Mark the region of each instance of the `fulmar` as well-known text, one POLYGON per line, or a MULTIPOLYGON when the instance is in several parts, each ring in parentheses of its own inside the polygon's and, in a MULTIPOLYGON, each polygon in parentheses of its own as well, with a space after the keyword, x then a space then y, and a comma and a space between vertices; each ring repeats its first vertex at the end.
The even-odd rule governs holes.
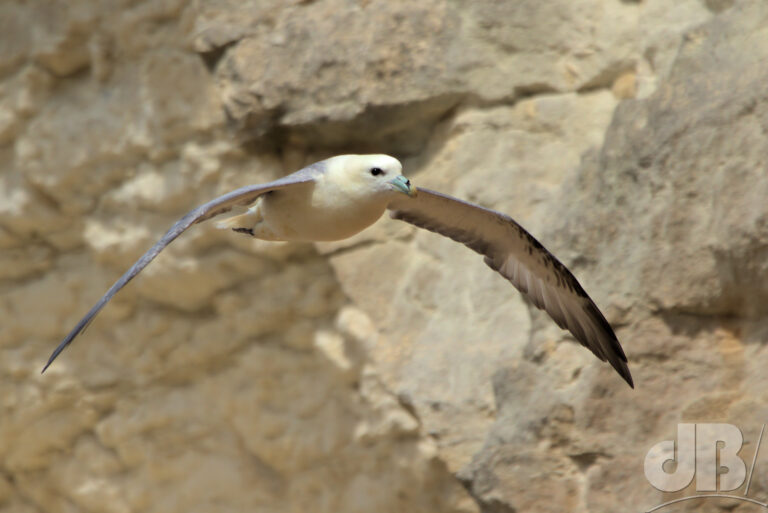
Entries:
POLYGON ((608 361, 624 380, 634 388, 625 354, 611 326, 571 272, 530 234, 509 216, 429 189, 415 187, 402 174, 402 165, 396 158, 386 155, 341 155, 317 162, 275 181, 242 187, 191 210, 177 222, 111 286, 54 350, 44 368, 43 373, 56 358, 88 325, 111 298, 150 263, 165 247, 191 226, 226 212, 237 206, 250 206, 247 212, 219 223, 219 227, 268 241, 333 241, 347 238, 374 224, 388 208, 391 217, 440 234, 461 243, 484 256, 484 262, 508 280, 537 307, 546 311, 560 327, 567 330, 602 361, 608 361))

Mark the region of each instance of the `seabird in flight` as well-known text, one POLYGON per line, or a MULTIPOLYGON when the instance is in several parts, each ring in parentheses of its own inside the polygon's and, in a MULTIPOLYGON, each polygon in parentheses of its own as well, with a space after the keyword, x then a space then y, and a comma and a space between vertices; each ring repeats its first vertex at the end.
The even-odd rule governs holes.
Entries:
POLYGON ((415 187, 403 176, 401 162, 387 155, 342 155, 320 161, 273 182, 242 187, 191 210, 177 222, 124 274, 108 290, 54 350, 43 370, 47 369, 56 358, 88 325, 109 300, 156 257, 170 243, 192 225, 229 211, 236 206, 250 206, 247 212, 218 223, 220 227, 268 241, 333 241, 348 238, 374 223, 389 208, 391 217, 443 235, 463 244, 484 256, 484 262, 507 279, 539 308, 545 310, 560 327, 567 330, 601 360, 608 361, 630 386, 634 387, 625 355, 611 326, 570 271, 532 236, 509 216, 435 191, 415 187))

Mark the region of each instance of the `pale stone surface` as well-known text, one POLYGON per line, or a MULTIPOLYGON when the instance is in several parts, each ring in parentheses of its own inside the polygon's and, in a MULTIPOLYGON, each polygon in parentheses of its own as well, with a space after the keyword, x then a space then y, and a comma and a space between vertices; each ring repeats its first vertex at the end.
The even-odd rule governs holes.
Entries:
MULTIPOLYGON (((656 442, 673 438, 677 422, 732 422, 752 441, 766 414, 766 221, 768 8, 759 2, 724 0, 570 1, 261 1, 209 0, 30 2, 12 0, 0 6, 0 512, 426 511, 467 512, 646 510, 667 498, 647 484, 641 467, 645 453, 656 442), (634 392, 483 264, 481 257, 452 242, 387 219, 348 241, 314 245, 258 242, 202 225, 185 234, 119 295, 43 377, 38 372, 51 349, 124 269, 186 210, 241 185, 271 180, 316 159, 344 151, 385 151, 400 156, 415 184, 444 191, 511 214, 568 264, 617 328, 638 386, 634 392)), ((750 488, 759 499, 768 493, 763 475, 750 488)))
MULTIPOLYGON (((659 440, 675 439, 677 422, 728 422, 743 428, 745 440, 754 445, 764 416, 765 391, 761 388, 766 363, 763 312, 765 303, 766 191, 765 129, 768 125, 768 105, 762 86, 768 79, 765 68, 757 64, 768 58, 768 5, 747 3, 688 33, 668 77, 648 100, 624 102, 618 106, 600 152, 589 152, 578 171, 568 176, 553 201, 562 216, 551 216, 542 236, 580 259, 575 267, 618 327, 618 333, 630 357, 637 387, 635 392, 617 386, 609 372, 590 373, 591 385, 562 395, 546 387, 530 389, 530 396, 521 392, 555 361, 534 362, 494 377, 500 412, 483 449, 461 474, 482 503, 498 500, 496 484, 515 463, 499 462, 498 454, 533 447, 542 460, 561 453, 560 461, 572 460, 564 474, 582 482, 585 511, 616 511, 618 504, 631 504, 641 511, 680 495, 664 496, 645 483, 641 466, 646 451, 659 440), (566 421, 560 420, 563 407, 571 409, 566 421)), ((691 511, 718 511, 729 502, 690 504, 691 511)), ((506 499, 510 507, 528 509, 526 495, 506 499)), ((750 495, 765 499, 765 487, 750 488, 750 495)), ((753 445, 741 453, 749 464, 753 445)), ((546 476, 552 489, 562 479, 546 476)), ((740 506, 738 511, 757 511, 740 506)))

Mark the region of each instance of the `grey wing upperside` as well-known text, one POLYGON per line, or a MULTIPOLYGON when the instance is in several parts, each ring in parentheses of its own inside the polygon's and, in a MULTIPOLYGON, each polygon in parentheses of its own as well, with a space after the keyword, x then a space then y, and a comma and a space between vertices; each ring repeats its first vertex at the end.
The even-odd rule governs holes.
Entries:
POLYGON ((633 382, 622 347, 609 323, 570 271, 532 236, 509 216, 435 191, 419 188, 417 196, 412 198, 400 198, 390 203, 391 217, 443 235, 463 244, 484 256, 485 263, 503 276, 532 301, 535 306, 546 311, 560 327, 571 332, 576 339, 603 361, 607 360, 628 384, 634 389, 633 382))
POLYGON ((42 371, 46 370, 58 356, 87 326, 112 297, 140 272, 168 245, 191 226, 231 210, 235 206, 252 204, 259 196, 268 192, 314 181, 315 177, 322 172, 322 168, 316 164, 269 183, 246 186, 221 196, 191 210, 178 221, 111 286, 101 298, 86 314, 60 343, 52 353, 42 371))

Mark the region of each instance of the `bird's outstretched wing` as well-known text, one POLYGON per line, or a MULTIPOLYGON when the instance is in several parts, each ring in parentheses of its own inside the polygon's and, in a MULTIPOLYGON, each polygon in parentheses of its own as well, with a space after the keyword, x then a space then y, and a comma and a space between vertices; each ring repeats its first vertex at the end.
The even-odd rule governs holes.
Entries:
POLYGON ((314 181, 318 173, 322 172, 322 168, 315 164, 275 181, 264 184, 246 186, 219 197, 192 210, 185 215, 178 221, 143 255, 116 281, 100 299, 76 325, 54 350, 42 371, 43 373, 64 349, 82 332, 111 298, 150 263, 162 250, 182 233, 192 225, 229 211, 235 206, 252 204, 260 196, 268 192, 314 181))
POLYGON ((570 271, 529 233, 507 215, 430 190, 419 188, 417 197, 397 199, 390 204, 391 217, 446 236, 485 256, 485 263, 506 278, 539 308, 545 310, 561 328, 569 330, 580 343, 589 349, 600 359, 609 362, 629 385, 634 388, 626 357, 610 325, 570 271))

